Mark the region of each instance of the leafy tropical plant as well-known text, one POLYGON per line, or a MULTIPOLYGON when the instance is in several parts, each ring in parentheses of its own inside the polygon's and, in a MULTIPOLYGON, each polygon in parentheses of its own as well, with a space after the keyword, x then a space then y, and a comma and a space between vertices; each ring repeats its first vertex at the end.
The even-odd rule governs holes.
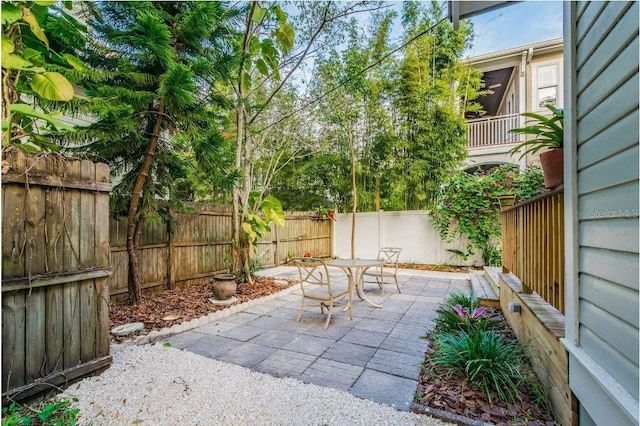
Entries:
POLYGON ((279 200, 272 196, 267 196, 260 200, 261 191, 251 191, 249 198, 249 204, 251 211, 247 216, 247 220, 241 225, 248 239, 252 244, 262 237, 264 233, 272 231, 268 223, 272 222, 276 226, 282 227, 285 223, 285 215, 279 200))
POLYGON ((485 392, 491 403, 495 394, 501 399, 508 402, 514 402, 520 399, 521 387, 527 383, 529 375, 524 352, 517 340, 507 341, 504 336, 489 330, 471 328, 466 331, 452 334, 442 332, 435 336, 435 349, 433 357, 434 362, 449 369, 450 374, 457 373, 467 378, 485 392))
POLYGON ((543 149, 556 149, 563 148, 563 129, 564 113, 563 109, 550 105, 545 106, 551 111, 552 115, 549 117, 539 114, 528 112, 521 114, 524 116, 533 119, 528 121, 526 126, 521 128, 511 129, 510 132, 514 133, 534 136, 535 138, 521 143, 508 152, 512 155, 520 154, 520 159, 529 154, 535 154, 543 149))
POLYGON ((57 119, 58 112, 49 108, 49 103, 67 103, 75 97, 74 85, 59 71, 70 70, 84 66, 81 60, 70 54, 59 54, 55 49, 55 38, 73 37, 85 29, 66 9, 71 9, 72 2, 64 2, 64 8, 53 1, 7 1, 2 3, 2 146, 14 145, 27 152, 36 152, 42 150, 59 151, 58 145, 51 141, 51 136, 63 131, 72 131, 73 127, 57 119))

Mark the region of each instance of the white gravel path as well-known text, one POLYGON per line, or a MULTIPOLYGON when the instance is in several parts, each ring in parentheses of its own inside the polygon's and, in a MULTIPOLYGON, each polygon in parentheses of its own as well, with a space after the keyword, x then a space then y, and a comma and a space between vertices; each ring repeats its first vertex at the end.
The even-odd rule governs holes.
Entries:
POLYGON ((427 416, 398 411, 389 406, 358 398, 345 391, 308 384, 289 378, 279 378, 255 372, 243 367, 211 359, 188 352, 156 344, 122 348, 113 352, 113 365, 99 376, 85 379, 68 388, 61 396, 79 398, 80 424, 107 425, 306 425, 445 425, 450 424, 427 416))

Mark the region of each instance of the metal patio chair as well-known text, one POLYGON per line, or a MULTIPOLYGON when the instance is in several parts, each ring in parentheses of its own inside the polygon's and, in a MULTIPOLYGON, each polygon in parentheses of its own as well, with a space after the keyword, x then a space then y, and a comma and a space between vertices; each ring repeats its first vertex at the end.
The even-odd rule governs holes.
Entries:
POLYGON ((397 273, 399 258, 402 248, 394 247, 382 247, 379 251, 377 259, 382 261, 384 265, 367 269, 364 273, 363 282, 374 282, 372 281, 364 281, 364 277, 373 277, 377 283, 381 290, 381 294, 384 295, 384 284, 390 284, 390 279, 393 278, 399 294, 401 293, 397 277, 397 273), (384 282, 386 278, 388 282, 384 282))
POLYGON ((299 279, 302 291, 302 298, 299 313, 297 319, 299 323, 304 307, 320 307, 322 313, 324 313, 324 308, 327 308, 328 314, 324 329, 327 329, 332 315, 335 302, 340 301, 349 294, 349 288, 345 285, 332 285, 331 280, 327 264, 322 259, 311 257, 303 257, 299 258, 295 258, 294 262, 298 268, 299 272, 299 279))

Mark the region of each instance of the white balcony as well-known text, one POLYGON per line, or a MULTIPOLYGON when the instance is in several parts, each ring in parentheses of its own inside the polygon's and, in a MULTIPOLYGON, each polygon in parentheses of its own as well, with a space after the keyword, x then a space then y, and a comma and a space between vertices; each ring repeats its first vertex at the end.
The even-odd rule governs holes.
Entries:
POLYGON ((520 135, 509 133, 509 130, 519 127, 520 114, 506 115, 469 120, 467 132, 468 148, 484 147, 507 144, 515 143, 520 141, 520 135))

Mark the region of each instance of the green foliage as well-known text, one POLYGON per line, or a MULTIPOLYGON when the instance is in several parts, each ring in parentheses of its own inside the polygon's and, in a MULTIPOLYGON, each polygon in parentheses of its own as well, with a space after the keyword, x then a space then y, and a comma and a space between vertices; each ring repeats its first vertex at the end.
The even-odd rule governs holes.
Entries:
POLYGON ((251 211, 247 216, 247 220, 243 222, 242 227, 249 241, 253 243, 260 239, 264 233, 272 231, 269 225, 270 221, 281 228, 285 223, 285 215, 279 200, 272 196, 267 196, 260 200, 262 193, 259 191, 251 191, 249 198, 249 204, 251 211), (262 212, 261 216, 258 212, 262 212))
POLYGON ((520 398, 521 388, 528 380, 528 369, 526 364, 524 351, 517 341, 507 341, 504 336, 491 331, 474 328, 468 330, 453 334, 443 332, 437 335, 434 340, 435 346, 433 361, 437 364, 445 366, 449 369, 450 373, 457 373, 466 377, 473 383, 485 392, 491 402, 495 393, 502 400, 513 403, 520 398))
POLYGON ((41 407, 36 413, 28 412, 15 403, 8 406, 3 407, 2 412, 3 413, 2 426, 20 426, 24 425, 43 426, 72 426, 76 424, 80 412, 79 408, 74 408, 72 404, 78 401, 77 398, 70 399, 68 398, 63 398, 56 401, 50 402, 41 407))
POLYGON ((472 291, 468 294, 461 291, 455 291, 447 296, 444 302, 446 306, 452 307, 457 305, 461 305, 465 309, 471 311, 476 309, 479 305, 478 299, 472 291))
POLYGON ((530 168, 520 175, 515 166, 505 165, 486 172, 482 171, 471 174, 461 171, 453 174, 446 184, 440 188, 435 205, 430 210, 432 220, 441 237, 446 241, 451 242, 463 235, 469 239, 466 251, 463 256, 470 256, 480 250, 486 265, 497 265, 500 261, 500 251, 497 245, 501 232, 501 225, 497 197, 501 195, 516 194, 522 197, 534 195, 543 187, 543 178, 539 168, 530 168))
POLYGON ((535 154, 543 149, 550 149, 563 148, 563 139, 564 133, 563 129, 564 119, 564 113, 563 109, 550 105, 545 106, 551 111, 552 115, 548 117, 539 114, 528 112, 521 115, 534 119, 527 121, 527 127, 513 129, 509 132, 518 134, 531 135, 535 137, 520 144, 509 151, 513 155, 520 154, 519 158, 523 158, 526 154, 535 154))
POLYGON ((538 165, 533 165, 526 168, 516 179, 514 193, 517 197, 518 200, 523 201, 541 193, 542 188, 544 188, 544 176, 541 167, 538 165))
POLYGON ((59 151, 58 147, 51 139, 63 130, 71 131, 72 127, 55 118, 57 110, 65 108, 60 105, 55 109, 48 108, 51 102, 61 104, 68 103, 75 97, 75 90, 71 83, 61 72, 69 71, 75 67, 83 67, 82 62, 72 55, 60 55, 56 49, 60 39, 68 38, 81 33, 84 28, 60 5, 50 2, 7 1, 2 3, 2 75, 2 90, 3 94, 2 115, 3 146, 14 145, 27 152, 36 152, 42 150, 59 151))

